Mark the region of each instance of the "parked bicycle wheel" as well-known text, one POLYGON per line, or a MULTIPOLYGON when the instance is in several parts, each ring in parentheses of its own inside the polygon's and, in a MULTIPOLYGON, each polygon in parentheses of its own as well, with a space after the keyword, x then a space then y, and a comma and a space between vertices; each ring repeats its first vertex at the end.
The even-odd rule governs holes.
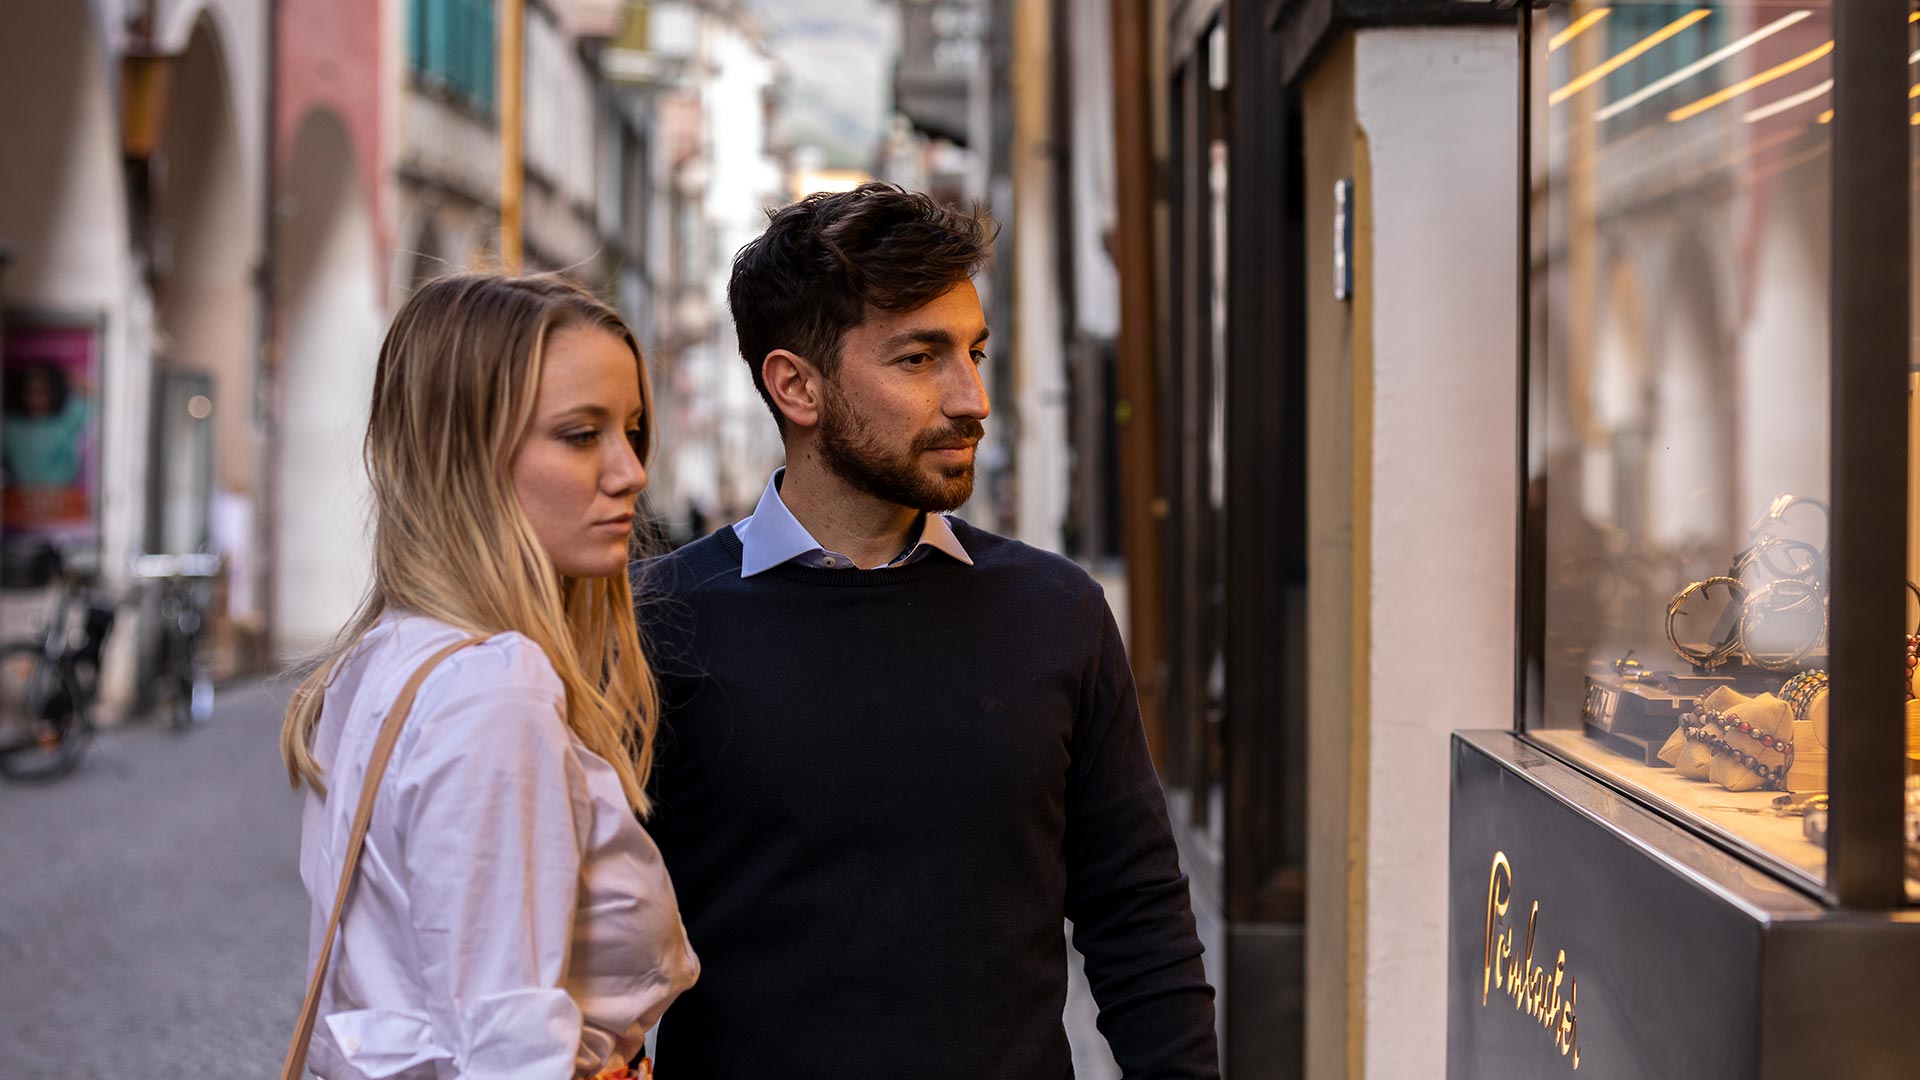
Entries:
POLYGON ((92 734, 85 699, 70 670, 46 657, 40 647, 28 642, 0 647, 0 776, 17 781, 45 781, 61 777, 78 766, 92 734))

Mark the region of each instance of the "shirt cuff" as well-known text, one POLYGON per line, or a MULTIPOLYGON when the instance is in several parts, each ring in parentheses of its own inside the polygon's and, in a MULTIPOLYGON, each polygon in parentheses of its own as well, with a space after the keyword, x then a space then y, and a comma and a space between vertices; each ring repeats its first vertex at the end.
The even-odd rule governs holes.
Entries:
POLYGON ((398 1075, 428 1062, 451 1059, 454 1055, 435 1043, 429 1019, 423 1015, 394 1010, 368 1009, 330 1014, 324 1018, 328 1039, 341 1062, 355 1071, 354 1076, 377 1080, 398 1075))
POLYGON ((527 1080, 538 1077, 571 1078, 580 1044, 582 1021, 580 1010, 567 992, 561 989, 526 989, 486 995, 467 1002, 461 1017, 460 1054, 463 1076, 473 1080, 527 1080))

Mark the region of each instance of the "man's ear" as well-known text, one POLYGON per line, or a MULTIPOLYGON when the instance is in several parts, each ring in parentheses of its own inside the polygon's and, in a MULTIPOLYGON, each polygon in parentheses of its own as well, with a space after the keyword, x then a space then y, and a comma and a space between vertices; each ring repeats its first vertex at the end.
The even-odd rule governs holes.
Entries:
POLYGON ((812 428, 820 422, 824 376, 811 361, 788 350, 777 349, 768 353, 762 362, 762 378, 772 400, 789 424, 804 429, 812 428))

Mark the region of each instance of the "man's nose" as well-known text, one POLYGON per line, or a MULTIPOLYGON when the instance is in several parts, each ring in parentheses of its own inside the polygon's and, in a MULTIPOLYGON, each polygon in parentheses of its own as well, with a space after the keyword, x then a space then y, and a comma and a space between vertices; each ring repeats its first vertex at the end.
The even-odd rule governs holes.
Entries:
POLYGON ((945 414, 951 417, 984 420, 990 414, 990 402, 981 371, 977 365, 969 362, 956 366, 961 369, 957 377, 949 382, 944 409, 945 414))

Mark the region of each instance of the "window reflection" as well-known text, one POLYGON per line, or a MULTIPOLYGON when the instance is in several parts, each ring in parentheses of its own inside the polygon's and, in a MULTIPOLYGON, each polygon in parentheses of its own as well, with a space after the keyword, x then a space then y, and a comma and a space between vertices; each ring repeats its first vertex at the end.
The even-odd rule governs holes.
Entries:
POLYGON ((1812 798, 1826 789, 1824 672, 1826 666, 1830 159, 1834 52, 1828 3, 1684 3, 1558 6, 1535 14, 1532 35, 1533 478, 1546 489, 1544 694, 1535 737, 1813 882, 1824 877, 1825 852, 1805 829, 1812 798))

